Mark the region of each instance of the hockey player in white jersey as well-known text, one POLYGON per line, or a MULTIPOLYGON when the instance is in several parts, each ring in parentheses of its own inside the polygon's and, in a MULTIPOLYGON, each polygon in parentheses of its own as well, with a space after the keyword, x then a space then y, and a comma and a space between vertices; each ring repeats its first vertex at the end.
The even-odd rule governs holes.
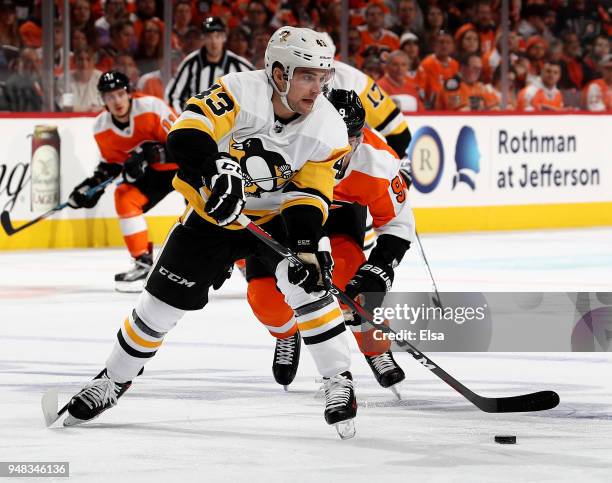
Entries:
MULTIPOLYGON (((322 226, 328 215, 338 163, 350 150, 345 124, 336 110, 321 93, 332 77, 333 50, 322 35, 309 29, 285 27, 274 32, 266 51, 265 70, 229 74, 220 78, 210 88, 189 100, 168 136, 168 148, 180 168, 173 185, 189 202, 186 212, 172 228, 135 307, 121 325, 114 348, 102 373, 71 399, 64 424, 69 425, 91 420, 114 405, 162 344, 165 334, 174 327, 186 311, 202 309, 207 303, 209 287, 220 287, 230 266, 238 259, 255 254, 273 270, 279 288, 294 311, 295 319, 325 384, 326 405, 324 415, 327 423, 335 425, 341 437, 352 437, 357 406, 350 370, 350 356, 341 308, 330 293, 332 262, 328 238, 322 237, 322 226), (234 221, 243 213, 294 250, 305 264, 301 267, 291 266, 234 221)), ((213 320, 209 323, 227 323, 213 320)))

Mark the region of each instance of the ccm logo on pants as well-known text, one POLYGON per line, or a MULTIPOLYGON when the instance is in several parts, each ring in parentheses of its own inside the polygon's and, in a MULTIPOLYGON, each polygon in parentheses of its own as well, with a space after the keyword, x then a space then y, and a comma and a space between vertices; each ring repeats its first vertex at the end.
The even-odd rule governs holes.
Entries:
POLYGON ((159 268, 159 272, 170 280, 180 285, 184 285, 190 288, 194 286, 196 282, 190 282, 186 279, 182 277, 171 272, 162 266, 159 268))

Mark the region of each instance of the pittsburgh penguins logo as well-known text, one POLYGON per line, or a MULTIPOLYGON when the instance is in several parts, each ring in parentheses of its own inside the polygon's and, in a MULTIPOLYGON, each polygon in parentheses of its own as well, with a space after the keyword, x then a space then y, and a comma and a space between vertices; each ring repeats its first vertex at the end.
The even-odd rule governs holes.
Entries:
POLYGON ((231 149, 244 152, 243 156, 230 150, 231 154, 239 158, 244 180, 245 192, 246 196, 258 197, 264 192, 270 192, 279 190, 293 175, 293 171, 282 155, 278 152, 266 150, 260 138, 249 138, 242 142, 231 142, 231 149))

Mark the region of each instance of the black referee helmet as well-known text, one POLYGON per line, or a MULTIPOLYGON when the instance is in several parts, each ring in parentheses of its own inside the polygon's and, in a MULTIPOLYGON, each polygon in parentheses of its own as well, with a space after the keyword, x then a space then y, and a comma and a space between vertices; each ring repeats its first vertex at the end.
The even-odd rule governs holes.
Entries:
POLYGON ((218 32, 225 32, 226 28, 224 23, 220 17, 214 16, 210 16, 212 17, 208 17, 203 21, 202 28, 203 33, 218 32))

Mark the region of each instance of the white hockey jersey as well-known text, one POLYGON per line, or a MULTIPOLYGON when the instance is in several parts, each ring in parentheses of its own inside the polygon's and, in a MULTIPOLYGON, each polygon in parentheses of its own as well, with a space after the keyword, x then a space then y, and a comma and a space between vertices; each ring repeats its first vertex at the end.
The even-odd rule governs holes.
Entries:
MULTIPOLYGON (((230 153, 240 161, 245 181, 246 204, 243 212, 258 223, 263 223, 284 209, 297 204, 311 205, 321 209, 326 220, 329 205, 333 197, 334 178, 337 173, 333 165, 350 150, 344 121, 335 109, 323 95, 319 95, 311 112, 285 124, 275 119, 271 98, 273 90, 263 69, 251 72, 231 73, 220 78, 207 90, 189 100, 172 130, 188 128, 201 130, 209 135, 217 142, 219 151, 230 153)), ((214 222, 204 211, 205 200, 191 185, 176 176, 173 186, 184 195, 198 214, 209 221, 214 222)), ((235 223, 228 228, 241 228, 235 223)), ((202 188, 205 195, 209 194, 207 188, 202 188)))

